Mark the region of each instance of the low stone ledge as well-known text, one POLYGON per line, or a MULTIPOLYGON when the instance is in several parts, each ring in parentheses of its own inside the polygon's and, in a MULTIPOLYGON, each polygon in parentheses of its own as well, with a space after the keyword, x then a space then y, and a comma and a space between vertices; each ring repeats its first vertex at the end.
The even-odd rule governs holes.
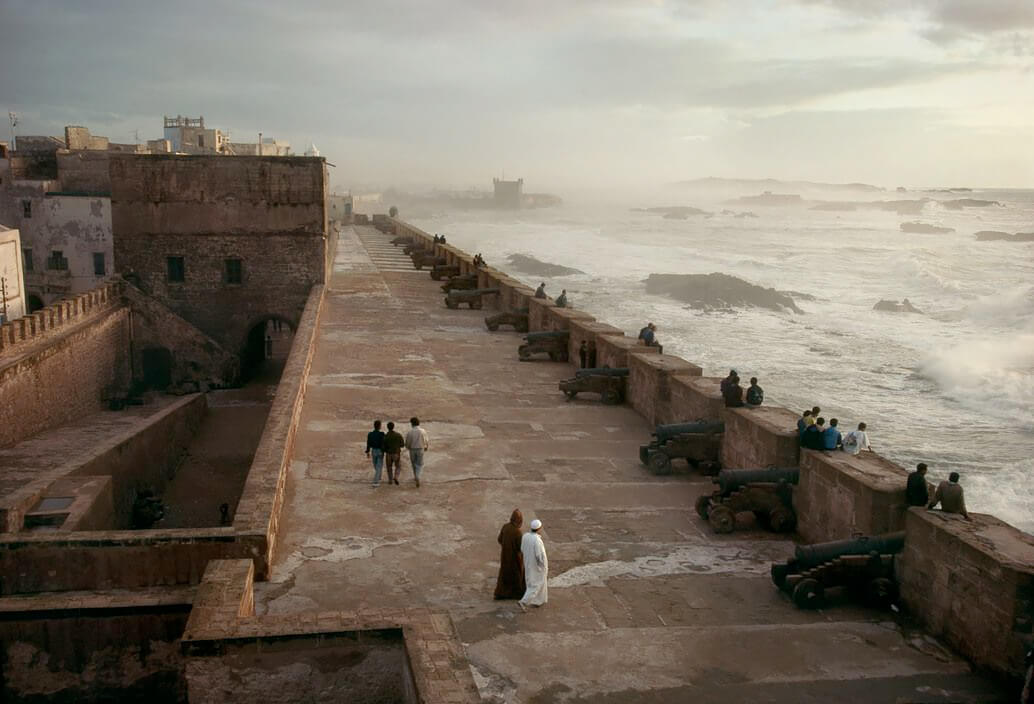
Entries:
POLYGON ((724 400, 719 388, 722 379, 717 377, 689 376, 691 377, 679 376, 672 379, 670 404, 673 422, 690 422, 698 420, 719 421, 724 417, 724 400))
MULTIPOLYGON (((569 359, 576 366, 580 366, 579 350, 582 342, 586 341, 591 355, 595 353, 598 357, 597 346, 597 338, 601 335, 612 335, 623 336, 623 332, 618 328, 608 324, 600 322, 590 318, 576 318, 570 320, 569 325, 570 334, 569 339, 569 359)), ((598 358, 596 364, 591 366, 599 366, 598 358)))
POLYGON ((596 339, 597 353, 597 367, 607 366, 614 368, 629 367, 629 353, 659 354, 658 348, 640 345, 639 341, 623 335, 598 335, 596 339))
POLYGON ((561 308, 554 306, 544 309, 543 329, 550 331, 569 331, 572 321, 579 320, 594 320, 592 315, 583 311, 571 308, 561 308))
POLYGON ((528 309, 530 300, 534 299, 534 291, 519 281, 508 276, 499 280, 500 295, 498 297, 502 311, 507 312, 511 312, 528 309))
POLYGON ((851 538, 855 534, 873 535, 903 530, 906 509, 905 490, 907 471, 875 453, 864 451, 855 456, 843 451, 800 450, 800 454, 800 479, 794 494, 795 507, 798 515, 798 533, 809 542, 821 542, 851 538))
POLYGON ((724 412, 725 429, 722 442, 721 465, 727 468, 765 468, 770 466, 783 467, 797 466, 799 458, 799 442, 796 426, 797 414, 784 408, 772 406, 726 408, 724 412))
POLYGON ((548 326, 549 312, 555 305, 551 299, 535 298, 534 296, 528 299, 527 304, 529 311, 529 331, 548 331, 552 329, 548 326))
POLYGON ((643 351, 633 351, 628 356, 629 375, 626 390, 626 396, 630 405, 645 418, 650 425, 675 422, 677 419, 671 406, 671 388, 674 379, 681 377, 699 377, 702 372, 701 368, 676 356, 652 353, 644 346, 643 351))
POLYGON ((1034 596, 1034 537, 990 515, 971 514, 972 521, 966 521, 959 515, 911 507, 905 514, 905 546, 897 565, 901 597, 906 607, 933 635, 943 638, 976 666, 1009 677, 1021 677, 1024 670, 1024 653, 1034 642, 1032 627, 1034 596))

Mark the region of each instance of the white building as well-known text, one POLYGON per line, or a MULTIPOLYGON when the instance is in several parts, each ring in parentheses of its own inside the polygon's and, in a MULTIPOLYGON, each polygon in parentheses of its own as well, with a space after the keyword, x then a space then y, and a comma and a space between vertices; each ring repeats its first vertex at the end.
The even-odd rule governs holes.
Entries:
POLYGON ((19 231, 0 224, 0 322, 5 322, 19 318, 25 315, 26 311, 25 300, 25 288, 23 274, 22 252, 19 231))

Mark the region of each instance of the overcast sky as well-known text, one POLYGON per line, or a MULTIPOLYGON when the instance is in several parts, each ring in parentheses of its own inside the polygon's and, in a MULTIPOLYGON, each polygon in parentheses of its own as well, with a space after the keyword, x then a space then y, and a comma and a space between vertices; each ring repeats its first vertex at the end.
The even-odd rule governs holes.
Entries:
POLYGON ((118 142, 161 137, 162 114, 204 115, 207 125, 230 131, 233 141, 255 141, 258 132, 288 140, 299 154, 313 141, 336 167, 331 176, 339 186, 406 184, 489 187, 492 175, 524 176, 528 190, 641 186, 712 175, 922 185, 1034 187, 1034 0, 511 0, 346 0, 271 2, 236 0, 131 0, 0 0, 0 108, 20 113, 20 134, 61 133, 65 124, 81 124, 118 142))

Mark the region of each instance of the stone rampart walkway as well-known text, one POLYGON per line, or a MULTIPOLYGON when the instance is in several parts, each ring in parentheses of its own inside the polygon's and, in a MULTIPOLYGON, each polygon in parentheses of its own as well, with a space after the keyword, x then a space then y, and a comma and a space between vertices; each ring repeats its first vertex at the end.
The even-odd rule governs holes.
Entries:
POLYGON ((790 555, 791 543, 756 531, 715 537, 691 507, 710 482, 695 476, 654 477, 638 464, 637 449, 650 430, 629 407, 605 407, 589 397, 568 404, 555 382, 572 374, 567 364, 517 362, 518 334, 485 331, 482 311, 447 311, 435 281, 400 268, 385 246, 389 238, 370 228, 344 228, 326 301, 289 480, 280 545, 272 581, 255 586, 259 614, 426 605, 451 612, 485 702, 895 702, 997 701, 993 689, 923 635, 903 633, 887 615, 846 605, 819 612, 800 612, 769 582, 769 563, 790 555), (513 602, 492 601, 499 552, 495 537, 514 507, 543 522, 551 574, 549 604, 523 615, 513 602), (406 459, 401 486, 371 487, 372 469, 363 454, 365 436, 375 418, 404 425, 412 414, 421 417, 431 441, 422 488, 416 488, 406 459))

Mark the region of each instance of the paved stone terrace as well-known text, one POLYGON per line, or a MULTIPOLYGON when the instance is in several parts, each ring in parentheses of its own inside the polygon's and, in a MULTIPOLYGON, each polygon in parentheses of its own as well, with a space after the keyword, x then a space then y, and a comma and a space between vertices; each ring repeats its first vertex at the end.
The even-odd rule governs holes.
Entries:
POLYGON ((846 604, 818 612, 800 612, 769 582, 769 563, 790 555, 792 543, 752 529, 716 537, 692 509, 694 498, 710 489, 708 480, 690 475, 654 477, 638 464, 637 449, 650 429, 629 407, 606 407, 590 397, 567 403, 555 383, 572 373, 568 364, 516 361, 517 333, 485 331, 482 311, 447 311, 437 285, 426 275, 399 271, 383 246, 390 238, 368 227, 342 230, 289 477, 281 536, 271 582, 256 584, 256 613, 283 614, 317 610, 376 610, 410 605, 451 612, 484 701, 491 702, 897 702, 1000 701, 996 690, 926 636, 901 629, 888 616, 846 604), (513 602, 492 601, 498 556, 496 535, 514 507, 543 522, 551 575, 549 604, 523 615, 513 602), (365 436, 374 417, 404 425, 411 415, 420 415, 431 441, 421 489, 416 488, 406 459, 401 486, 371 487, 372 469, 363 454, 365 436), (366 248, 393 264, 382 272, 366 248))

